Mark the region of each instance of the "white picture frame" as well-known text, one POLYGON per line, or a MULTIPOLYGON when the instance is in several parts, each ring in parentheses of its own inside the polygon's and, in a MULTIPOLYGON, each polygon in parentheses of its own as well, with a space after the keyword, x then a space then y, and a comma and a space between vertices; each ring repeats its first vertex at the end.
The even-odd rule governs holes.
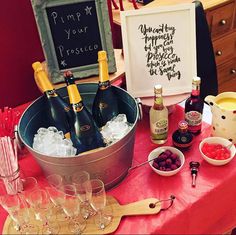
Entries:
POLYGON ((127 91, 135 97, 148 97, 153 96, 154 89, 154 85, 159 84, 163 85, 163 95, 168 96, 192 92, 192 78, 197 75, 196 54, 196 36, 195 13, 195 5, 191 3, 189 4, 182 4, 152 8, 125 11, 121 12, 121 20, 122 38, 124 51, 127 91))

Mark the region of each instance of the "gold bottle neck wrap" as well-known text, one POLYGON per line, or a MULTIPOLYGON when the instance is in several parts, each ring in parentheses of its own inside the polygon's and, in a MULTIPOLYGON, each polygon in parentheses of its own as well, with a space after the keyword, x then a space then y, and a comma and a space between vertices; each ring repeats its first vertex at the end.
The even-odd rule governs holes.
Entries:
POLYGON ((68 90, 70 104, 75 104, 81 102, 82 100, 81 96, 79 92, 76 84, 72 84, 67 86, 67 92, 68 90))

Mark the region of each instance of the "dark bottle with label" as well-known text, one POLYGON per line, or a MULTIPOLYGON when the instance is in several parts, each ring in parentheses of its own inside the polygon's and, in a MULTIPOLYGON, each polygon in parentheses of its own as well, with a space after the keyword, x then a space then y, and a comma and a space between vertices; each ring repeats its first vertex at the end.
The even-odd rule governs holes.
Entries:
POLYGON ((178 129, 173 133, 172 137, 172 141, 174 146, 181 150, 185 150, 189 148, 192 145, 193 137, 192 133, 188 131, 188 124, 187 122, 183 120, 178 123, 178 129))
POLYGON ((40 62, 36 62, 32 64, 32 66, 34 70, 35 81, 38 87, 43 94, 47 101, 47 115, 49 119, 49 125, 54 126, 59 130, 63 131, 64 135, 66 138, 70 138, 70 127, 69 122, 71 114, 71 110, 69 104, 68 105, 61 96, 57 93, 49 79, 47 74, 42 65, 40 62))
POLYGON ((77 154, 86 151, 105 146, 102 136, 97 127, 95 123, 91 114, 84 105, 78 89, 76 83, 75 85, 73 74, 69 71, 64 72, 64 77, 67 85, 67 89, 72 110, 72 116, 70 124, 71 124, 71 139, 74 145, 77 149, 77 154))
POLYGON ((200 96, 200 87, 201 79, 198 77, 194 77, 192 81, 192 89, 191 96, 186 100, 185 107, 185 119, 188 124, 189 131, 194 134, 196 135, 200 133, 201 132, 202 120, 202 116, 204 103, 200 96))
POLYGON ((114 117, 115 117, 119 114, 117 98, 112 89, 109 78, 108 68, 106 51, 100 51, 98 52, 99 74, 99 80, 98 89, 93 103, 92 112, 95 121, 99 128, 103 126, 110 120, 114 117))

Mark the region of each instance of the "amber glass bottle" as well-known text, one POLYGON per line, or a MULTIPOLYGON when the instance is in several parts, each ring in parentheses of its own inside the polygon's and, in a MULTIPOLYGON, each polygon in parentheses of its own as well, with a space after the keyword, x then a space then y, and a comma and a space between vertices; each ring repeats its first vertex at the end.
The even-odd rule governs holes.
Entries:
POLYGON ((74 145, 77 149, 77 154, 86 151, 105 146, 102 136, 97 127, 95 123, 91 114, 84 105, 80 94, 76 84, 75 84, 73 75, 70 71, 66 71, 64 74, 65 81, 67 85, 67 89, 72 110, 72 118, 70 123, 71 125, 71 139, 74 145))
POLYGON ((167 141, 168 133, 168 109, 164 106, 163 102, 162 91, 162 86, 160 85, 155 85, 154 90, 154 103, 149 112, 150 124, 151 139, 153 143, 159 144, 163 144, 167 141))
POLYGON ((69 104, 68 105, 61 96, 57 93, 49 79, 47 74, 42 65, 40 62, 36 62, 32 64, 32 66, 35 72, 35 81, 37 85, 41 92, 43 92, 44 96, 46 100, 47 108, 47 119, 48 117, 50 124, 48 125, 54 126, 59 130, 63 131, 64 134, 66 138, 70 138, 70 128, 69 121, 71 113, 71 110, 69 104))
POLYGON ((192 81, 192 89, 191 96, 186 100, 185 107, 185 119, 188 124, 188 128, 190 132, 196 135, 200 133, 201 132, 202 120, 202 116, 204 103, 200 96, 200 87, 201 79, 198 77, 194 77, 192 81))
POLYGON ((99 74, 99 78, 98 89, 93 103, 92 112, 94 119, 98 126, 99 127, 100 127, 104 126, 107 122, 108 121, 119 114, 118 103, 117 98, 112 89, 109 78, 107 59, 106 51, 100 51, 98 52, 99 74))

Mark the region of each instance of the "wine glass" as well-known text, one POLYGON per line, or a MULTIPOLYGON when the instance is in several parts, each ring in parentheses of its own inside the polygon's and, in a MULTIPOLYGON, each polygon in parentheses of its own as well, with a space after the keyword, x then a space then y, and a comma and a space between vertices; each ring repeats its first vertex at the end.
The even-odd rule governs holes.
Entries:
POLYGON ((90 215, 94 215, 96 213, 90 205, 87 197, 84 183, 89 180, 90 180, 90 176, 88 172, 84 171, 78 171, 72 175, 72 183, 76 188, 77 195, 81 202, 80 207, 81 213, 84 218, 84 219, 88 219, 90 215))
POLYGON ((50 186, 55 187, 53 188, 58 188, 62 186, 64 182, 63 179, 63 177, 59 174, 51 174, 47 176, 46 179, 50 186))
POLYGON ((111 223, 112 219, 112 215, 105 214, 104 211, 104 210, 106 206, 106 195, 104 183, 101 180, 97 179, 93 179, 88 181, 84 184, 86 189, 87 197, 92 207, 97 213, 98 217, 95 218, 95 222, 98 226, 102 230, 111 223))
POLYGON ((33 177, 27 177, 22 179, 23 189, 20 194, 21 196, 21 194, 25 197, 21 197, 24 198, 28 203, 28 199, 31 192, 39 188, 38 184, 37 179, 33 177))
POLYGON ((49 183, 49 187, 47 187, 45 188, 50 198, 50 199, 54 205, 54 206, 56 209, 56 214, 57 220, 61 221, 65 221, 67 219, 65 215, 61 205, 64 200, 65 194, 65 193, 60 190, 59 190, 63 184, 63 178, 61 175, 57 174, 51 174, 46 177, 47 182, 49 183))
POLYGON ((13 195, 4 195, 1 199, 1 203, 2 207, 6 210, 13 221, 13 226, 16 231, 20 232, 20 234, 38 234, 38 228, 37 226, 30 223, 30 215, 28 207, 24 207, 25 203, 22 203, 21 197, 17 194, 13 195))
POLYGON ((69 226, 69 230, 74 234, 81 234, 84 230, 86 227, 86 222, 80 213, 80 203, 77 195, 75 186, 71 184, 66 184, 68 185, 63 185, 61 188, 65 194, 64 200, 62 204, 61 205, 65 214, 69 217, 70 221, 68 225, 69 226))
POLYGON ((60 229, 59 230, 59 225, 55 222, 49 221, 52 216, 53 212, 52 209, 53 207, 51 203, 48 195, 46 191, 41 189, 37 189, 33 191, 32 191, 29 196, 29 199, 28 199, 31 206, 32 207, 33 207, 36 219, 41 220, 43 223, 43 228, 42 233, 45 234, 58 234, 60 229))

